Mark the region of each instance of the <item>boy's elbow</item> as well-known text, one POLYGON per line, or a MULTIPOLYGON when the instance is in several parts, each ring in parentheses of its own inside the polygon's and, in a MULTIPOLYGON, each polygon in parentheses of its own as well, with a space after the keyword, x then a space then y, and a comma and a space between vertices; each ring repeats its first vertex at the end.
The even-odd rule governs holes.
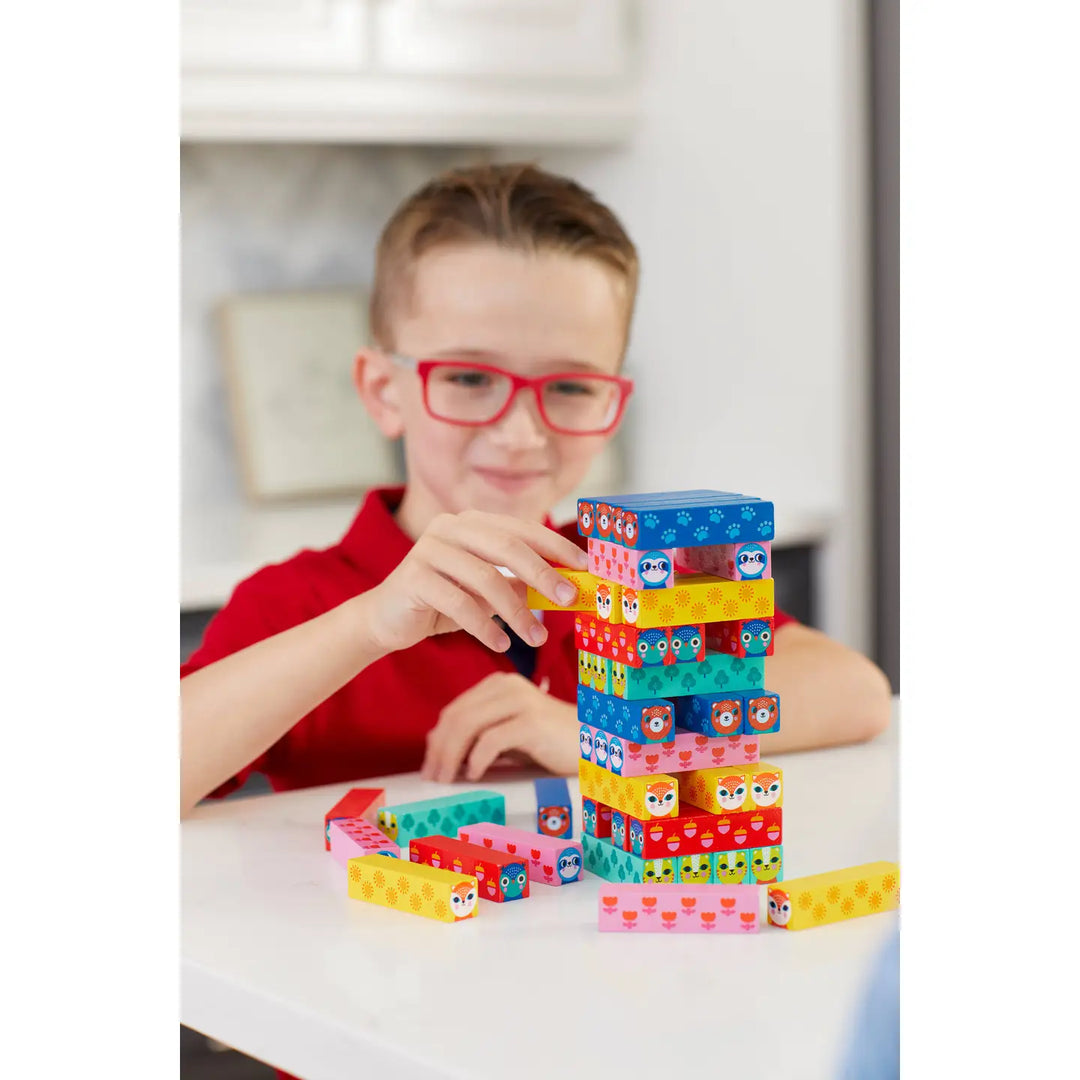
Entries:
POLYGON ((864 658, 867 669, 865 676, 866 684, 863 693, 859 695, 861 706, 858 712, 856 737, 862 741, 867 741, 885 733, 890 727, 892 716, 892 692, 889 680, 885 673, 872 662, 864 658))

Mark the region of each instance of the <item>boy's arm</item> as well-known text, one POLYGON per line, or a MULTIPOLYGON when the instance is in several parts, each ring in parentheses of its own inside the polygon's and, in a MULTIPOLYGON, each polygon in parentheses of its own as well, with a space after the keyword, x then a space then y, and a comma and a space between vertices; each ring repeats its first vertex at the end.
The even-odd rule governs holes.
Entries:
POLYGON ((766 662, 766 688, 779 694, 781 702, 781 731, 762 736, 761 755, 863 741, 878 735, 888 727, 891 713, 891 690, 887 677, 872 661, 812 628, 793 622, 777 628, 773 654, 766 662))

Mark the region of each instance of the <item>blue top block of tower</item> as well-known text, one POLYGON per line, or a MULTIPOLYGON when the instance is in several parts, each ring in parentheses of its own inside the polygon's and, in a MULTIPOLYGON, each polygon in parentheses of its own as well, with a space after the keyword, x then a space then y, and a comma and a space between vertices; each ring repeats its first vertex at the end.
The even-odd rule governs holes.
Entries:
POLYGON ((705 546, 746 541, 772 541, 774 534, 774 508, 772 502, 743 494, 705 489, 601 496, 578 500, 578 530, 580 535, 619 544, 639 550, 705 546))

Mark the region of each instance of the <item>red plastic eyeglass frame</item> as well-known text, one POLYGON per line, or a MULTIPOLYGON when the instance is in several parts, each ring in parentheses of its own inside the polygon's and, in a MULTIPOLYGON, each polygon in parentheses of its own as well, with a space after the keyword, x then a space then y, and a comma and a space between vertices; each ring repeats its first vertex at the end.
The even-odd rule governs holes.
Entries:
POLYGON ((604 435, 614 430, 621 420, 627 402, 634 388, 633 380, 618 376, 611 376, 593 372, 567 371, 532 377, 528 377, 491 365, 461 360, 424 360, 393 354, 391 358, 398 364, 415 368, 421 380, 425 410, 434 419, 457 426, 478 427, 497 423, 509 410, 520 391, 527 388, 532 391, 541 417, 546 425, 555 432, 568 435, 604 435), (483 421, 468 421, 449 419, 433 412, 428 401, 428 380, 431 373, 441 367, 463 367, 505 376, 511 383, 511 391, 504 405, 494 417, 483 421), (583 376, 612 383, 619 387, 620 397, 614 418, 606 428, 587 431, 568 429, 552 423, 543 405, 542 390, 547 383, 583 376))

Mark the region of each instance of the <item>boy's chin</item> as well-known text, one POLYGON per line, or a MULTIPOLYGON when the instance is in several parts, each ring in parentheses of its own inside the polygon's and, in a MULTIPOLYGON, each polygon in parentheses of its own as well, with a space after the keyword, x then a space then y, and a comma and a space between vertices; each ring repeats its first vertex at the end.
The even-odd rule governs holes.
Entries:
POLYGON ((549 478, 541 478, 527 484, 508 484, 492 480, 475 473, 466 504, 462 509, 477 509, 487 512, 523 518, 541 520, 547 515, 558 500, 549 478))

